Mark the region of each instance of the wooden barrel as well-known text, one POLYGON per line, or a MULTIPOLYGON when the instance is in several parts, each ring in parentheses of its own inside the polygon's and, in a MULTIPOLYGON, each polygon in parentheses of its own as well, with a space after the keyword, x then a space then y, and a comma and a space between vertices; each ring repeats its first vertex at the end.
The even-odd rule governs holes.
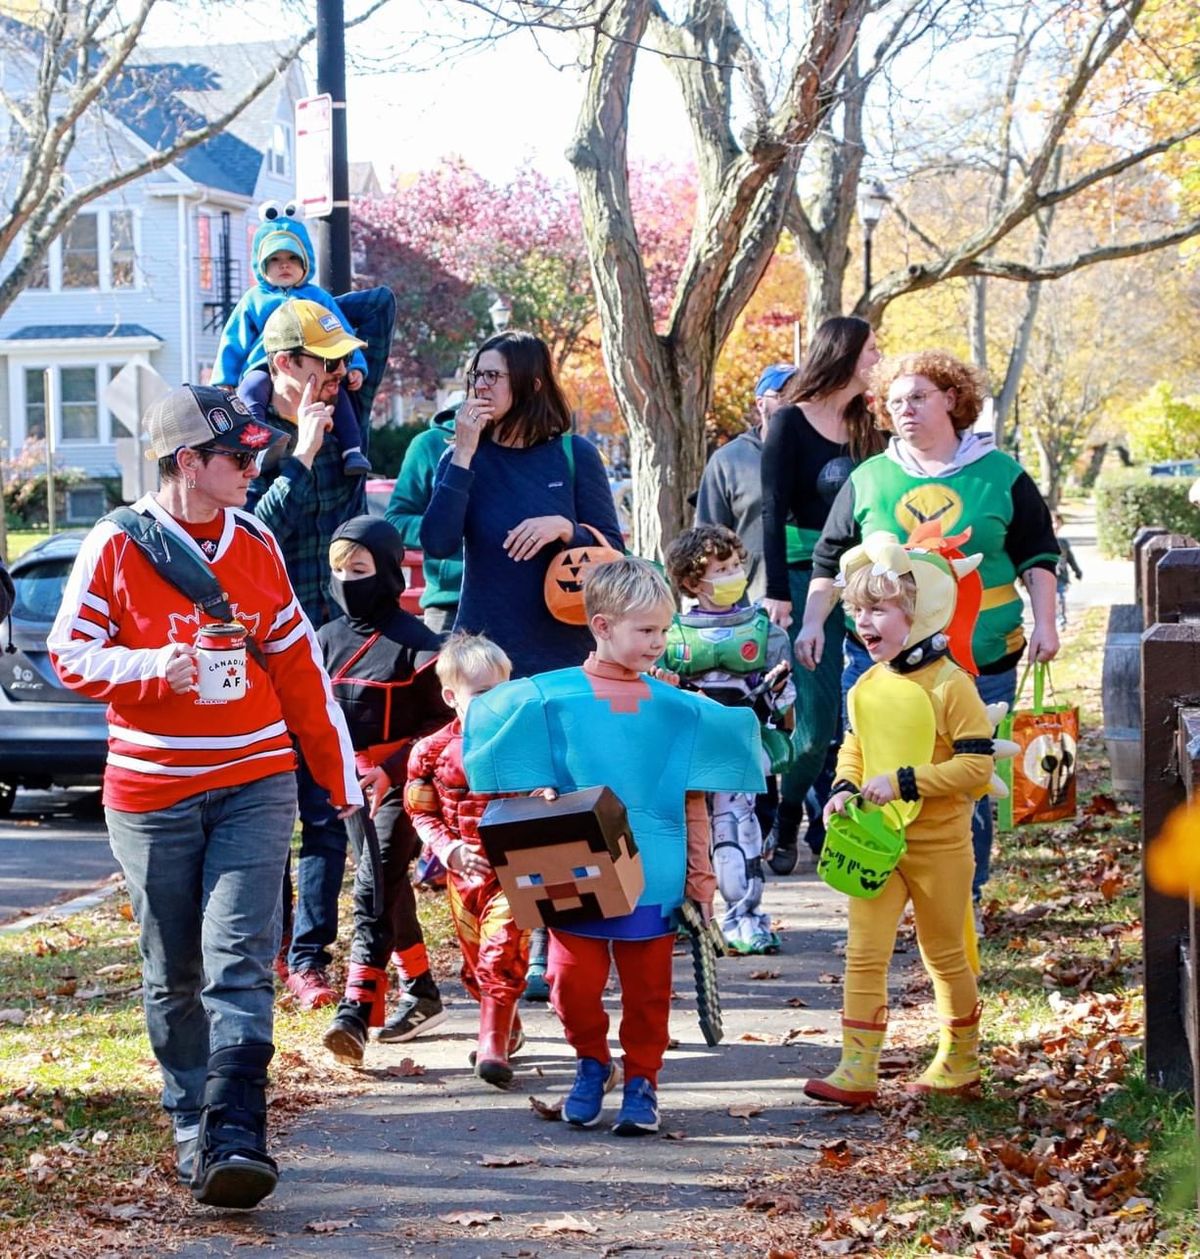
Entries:
POLYGON ((1102 679, 1102 703, 1105 741, 1110 762, 1113 790, 1131 800, 1140 801, 1142 780, 1141 702, 1141 641, 1143 622, 1141 609, 1134 604, 1112 606, 1110 612, 1105 643, 1102 679))

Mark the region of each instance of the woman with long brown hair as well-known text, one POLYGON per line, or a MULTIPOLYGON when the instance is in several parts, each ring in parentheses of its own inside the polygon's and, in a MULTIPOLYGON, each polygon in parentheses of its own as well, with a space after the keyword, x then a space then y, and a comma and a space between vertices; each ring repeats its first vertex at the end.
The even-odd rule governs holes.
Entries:
POLYGON ((553 556, 565 546, 586 546, 596 541, 584 524, 598 529, 615 549, 625 549, 600 455, 588 440, 570 436, 571 418, 544 341, 529 332, 509 330, 487 339, 473 356, 467 375, 469 393, 456 418, 454 444, 439 466, 433 494, 421 524, 420 539, 424 552, 440 559, 464 549, 464 576, 455 629, 487 635, 511 657, 514 677, 582 664, 592 647, 588 629, 557 621, 547 609, 543 592, 545 574, 553 556))
MULTIPOLYGON (((819 325, 804 364, 781 391, 782 404, 771 418, 765 435, 762 464, 764 554, 768 588, 763 604, 772 620, 790 631, 794 644, 812 573, 812 552, 833 502, 855 464, 883 449, 885 438, 875 426, 865 399, 868 375, 880 357, 870 323, 856 317, 834 317, 819 325)), ((783 778, 770 865, 779 874, 793 871, 798 855, 797 839, 807 793, 819 777, 838 727, 842 617, 833 615, 825 624, 826 646, 823 665, 810 677, 798 678, 794 743, 797 758, 783 778)), ((805 837, 816 855, 824 836, 817 811, 805 837)))

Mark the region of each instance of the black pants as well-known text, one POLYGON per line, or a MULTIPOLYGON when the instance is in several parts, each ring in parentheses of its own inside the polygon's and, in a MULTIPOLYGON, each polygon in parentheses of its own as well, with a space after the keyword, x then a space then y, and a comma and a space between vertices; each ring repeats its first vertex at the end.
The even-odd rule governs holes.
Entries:
POLYGON ((402 952, 415 945, 423 944, 423 936, 417 914, 415 893, 410 876, 411 864, 420 851, 421 843, 403 806, 403 786, 396 786, 387 793, 374 820, 380 843, 384 883, 382 915, 375 917, 371 912, 373 881, 371 864, 365 853, 358 856, 354 890, 354 935, 350 954, 353 962, 385 969, 392 951, 402 952))

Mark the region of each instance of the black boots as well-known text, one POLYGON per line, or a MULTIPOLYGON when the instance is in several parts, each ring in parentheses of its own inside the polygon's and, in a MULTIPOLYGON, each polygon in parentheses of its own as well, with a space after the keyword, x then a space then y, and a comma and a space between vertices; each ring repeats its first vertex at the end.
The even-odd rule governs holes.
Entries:
POLYGON ((771 849, 768 863, 773 872, 778 875, 789 875, 794 871, 798 858, 798 838, 800 826, 803 819, 803 808, 793 811, 795 807, 781 800, 776 817, 774 828, 767 845, 771 849))
POLYGON ((214 1052, 210 1058, 191 1189, 198 1203, 234 1209, 251 1209, 272 1192, 278 1180, 278 1167, 266 1150, 266 1101, 267 1069, 275 1050, 271 1043, 252 1043, 228 1047, 214 1052))

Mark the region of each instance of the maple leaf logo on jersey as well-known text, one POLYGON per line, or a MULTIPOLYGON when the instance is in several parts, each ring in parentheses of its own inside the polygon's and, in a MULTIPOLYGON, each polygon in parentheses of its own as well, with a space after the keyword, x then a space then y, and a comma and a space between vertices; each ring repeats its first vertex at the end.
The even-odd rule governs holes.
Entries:
MULTIPOLYGON (((168 641, 178 643, 193 643, 201 625, 199 608, 194 608, 191 614, 171 613, 169 617, 168 641)), ((237 603, 232 603, 231 610, 235 621, 242 625, 251 637, 256 637, 261 618, 259 613, 243 613, 237 603)))

